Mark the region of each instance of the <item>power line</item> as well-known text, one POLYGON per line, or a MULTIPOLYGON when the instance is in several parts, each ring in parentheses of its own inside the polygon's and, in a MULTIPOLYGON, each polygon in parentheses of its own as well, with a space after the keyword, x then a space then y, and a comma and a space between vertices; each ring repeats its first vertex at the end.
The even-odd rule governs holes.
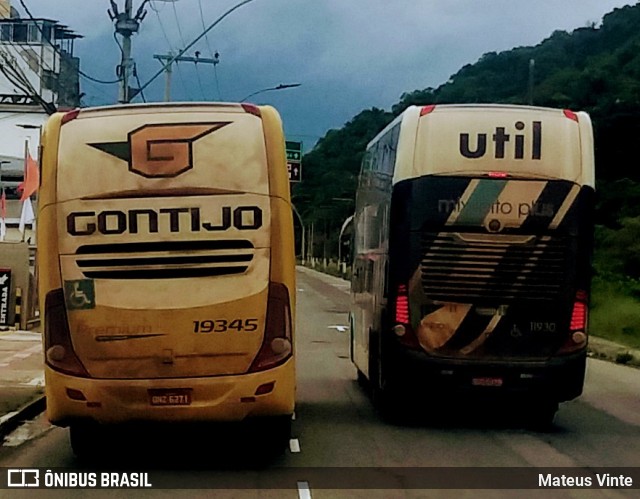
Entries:
POLYGON ((143 90, 147 87, 171 65, 177 58, 182 56, 187 51, 230 14, 239 8, 254 0, 243 0, 228 10, 215 21, 201 34, 175 56, 164 64, 164 66, 147 81, 139 90, 143 90))
MULTIPOLYGON (((205 41, 212 59, 217 60, 219 56, 218 52, 214 52, 211 46, 209 39, 208 34, 205 33, 205 41)), ((203 9, 201 0, 198 0, 199 12, 203 30, 207 31, 206 28, 204 17, 203 9)), ((219 84, 218 76, 217 71, 217 64, 214 64, 214 73, 217 91, 219 100, 222 100, 219 84)))
MULTIPOLYGON (((152 7, 156 14, 157 18, 165 39, 169 47, 170 52, 174 51, 173 50, 173 45, 170 40, 161 18, 158 10, 152 7)), ((183 87, 186 91, 187 86, 182 73, 180 66, 176 64, 178 71, 178 75, 183 87)), ((176 22, 178 22, 177 13, 174 9, 174 13, 176 16, 176 22)), ((180 32, 180 37, 182 37, 182 34, 180 30, 179 23, 178 24, 178 28, 180 32)), ((175 10, 175 3, 174 8, 175 10)), ((184 46, 184 39, 183 44, 184 46)))
MULTIPOLYGON (((173 11, 176 22, 182 46, 186 45, 185 38, 184 38, 179 19, 177 12, 176 5, 175 1, 172 3, 173 11)), ((206 98, 203 88, 199 69, 197 63, 195 63, 195 69, 198 83, 200 91, 204 101, 206 98)), ((184 86, 186 90, 186 86, 182 77, 182 73, 179 64, 177 64, 179 75, 184 86)))

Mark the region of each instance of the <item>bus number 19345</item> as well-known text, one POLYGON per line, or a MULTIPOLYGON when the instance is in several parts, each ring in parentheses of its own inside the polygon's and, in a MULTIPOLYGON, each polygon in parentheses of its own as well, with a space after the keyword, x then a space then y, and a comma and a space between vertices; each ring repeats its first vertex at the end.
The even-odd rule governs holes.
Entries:
POLYGON ((249 332, 256 331, 258 326, 258 318, 250 318, 248 319, 234 319, 230 320, 224 319, 193 321, 193 333, 210 333, 214 332, 219 333, 225 332, 233 330, 238 331, 244 331, 249 332))

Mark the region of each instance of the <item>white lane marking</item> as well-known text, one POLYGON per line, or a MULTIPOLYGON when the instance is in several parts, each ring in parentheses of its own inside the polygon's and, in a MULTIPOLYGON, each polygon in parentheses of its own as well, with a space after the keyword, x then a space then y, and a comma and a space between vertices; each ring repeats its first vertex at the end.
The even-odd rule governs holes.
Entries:
POLYGON ((290 451, 293 453, 298 453, 302 450, 300 448, 300 444, 298 439, 290 439, 290 451))
POLYGON ((307 481, 298 481, 297 484, 298 491, 298 495, 300 499, 310 499, 312 498, 309 484, 307 481))
POLYGON ((4 363, 0 363, 0 368, 4 367, 8 367, 9 365, 9 363, 3 362, 4 363))
POLYGON ((37 376, 39 377, 34 378, 27 383, 27 385, 34 386, 40 386, 44 385, 44 375, 37 376))
POLYGON ((331 325, 333 326, 328 326, 329 329, 335 329, 339 332, 343 332, 347 331, 348 327, 349 326, 337 325, 331 325))
POLYGON ((292 414, 292 420, 295 421, 296 419, 296 415, 295 410, 292 414))
POLYGON ((41 333, 37 333, 24 331, 12 331, 8 332, 0 332, 0 340, 11 341, 29 341, 31 342, 36 341, 40 342, 42 338, 41 333))

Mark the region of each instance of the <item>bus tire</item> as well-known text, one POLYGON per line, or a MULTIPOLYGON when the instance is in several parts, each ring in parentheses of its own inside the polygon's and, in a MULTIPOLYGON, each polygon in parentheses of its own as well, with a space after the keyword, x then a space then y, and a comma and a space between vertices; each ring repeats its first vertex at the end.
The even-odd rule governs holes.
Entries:
POLYGON ((364 373, 359 369, 357 369, 357 382, 360 387, 364 389, 368 389, 369 383, 369 381, 364 373))
POLYGON ((537 400, 527 405, 525 409, 527 411, 525 414, 525 423, 528 428, 535 431, 547 431, 552 428, 554 419, 559 407, 558 402, 553 400, 537 400))
POLYGON ((100 427, 97 423, 87 422, 78 422, 70 425, 69 430, 70 442, 73 452, 78 459, 91 459, 101 456, 104 450, 104 443, 103 434, 100 427))
POLYGON ((257 442, 262 449, 265 455, 278 455, 283 453, 288 446, 291 437, 292 421, 292 415, 284 415, 282 416, 266 417, 253 420, 250 423, 252 434, 250 441, 257 442))
POLYGON ((380 388, 380 362, 379 349, 378 336, 370 327, 369 332, 369 341, 368 364, 368 372, 369 376, 367 382, 369 394, 375 408, 378 404, 378 392, 380 388))

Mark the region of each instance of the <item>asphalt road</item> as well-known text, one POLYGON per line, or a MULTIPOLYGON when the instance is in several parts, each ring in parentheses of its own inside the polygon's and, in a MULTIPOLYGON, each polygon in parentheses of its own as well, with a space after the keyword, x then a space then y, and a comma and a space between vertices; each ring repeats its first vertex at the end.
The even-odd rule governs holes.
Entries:
MULTIPOLYGON (((187 487, 214 476, 222 485, 232 483, 241 489, 205 491, 136 490, 135 496, 170 497, 283 497, 317 498, 332 497, 514 497, 514 490, 425 490, 426 476, 450 478, 458 474, 464 484, 465 473, 474 473, 460 467, 485 467, 479 472, 496 476, 496 485, 507 475, 533 467, 557 467, 558 474, 566 472, 565 467, 587 469, 640 467, 640 370, 597 360, 589 359, 585 392, 580 399, 562 404, 551 431, 533 432, 488 407, 467 407, 447 421, 398 427, 382 421, 357 383, 355 370, 350 363, 348 345, 348 284, 302 268, 298 273, 297 349, 298 370, 298 399, 291 446, 280 456, 264 455, 243 438, 243 428, 207 428, 197 437, 190 436, 175 448, 166 433, 152 437, 167 442, 165 453, 134 457, 135 434, 121 443, 122 454, 91 469, 104 470, 119 466, 131 471, 161 467, 167 481, 187 487), (273 489, 275 476, 282 476, 283 489, 273 489), (445 467, 434 473, 432 467, 445 467)), ((69 446, 67 429, 51 428, 42 416, 15 431, 0 449, 0 467, 61 469, 84 466, 76 461, 69 446)), ((518 490, 518 497, 636 497, 637 489, 581 490, 577 489, 543 490, 518 490)), ((128 497, 132 490, 92 490, 91 497, 128 497)), ((40 491, 36 495, 46 497, 65 497, 87 494, 79 490, 40 491)), ((0 490, 0 497, 33 497, 34 490, 0 490)))

